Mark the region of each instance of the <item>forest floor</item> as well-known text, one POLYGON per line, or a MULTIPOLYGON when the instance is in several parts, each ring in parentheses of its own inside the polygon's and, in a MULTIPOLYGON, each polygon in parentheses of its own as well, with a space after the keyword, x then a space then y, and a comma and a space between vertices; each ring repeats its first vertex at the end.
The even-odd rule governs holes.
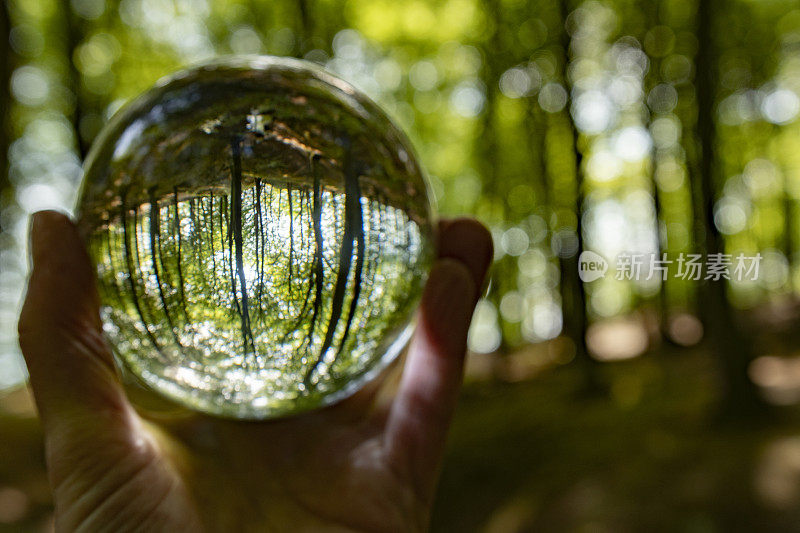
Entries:
MULTIPOLYGON (((715 382, 711 358, 700 348, 679 350, 661 349, 634 359, 601 365, 600 372, 608 388, 603 394, 589 395, 580 392, 581 377, 578 366, 553 364, 517 382, 493 378, 471 379, 465 387, 452 429, 447 456, 433 518, 433 532, 469 532, 512 533, 525 531, 599 533, 653 532, 706 533, 748 531, 769 532, 800 532, 800 409, 782 408, 770 418, 732 425, 717 425, 713 418, 715 382)), ((38 424, 30 415, 24 393, 11 393, 0 399, 0 533, 51 531, 52 517, 38 424)))
POLYGON ((434 532, 579 532, 583 533, 670 532, 702 533, 729 532, 800 532, 800 411, 795 407, 783 407, 761 419, 724 425, 715 422, 715 374, 710 356, 702 349, 663 350, 633 359, 602 365, 601 374, 609 389, 601 395, 582 394, 577 365, 554 366, 533 379, 514 383, 484 381, 467 384, 452 429, 447 456, 433 518, 434 532))

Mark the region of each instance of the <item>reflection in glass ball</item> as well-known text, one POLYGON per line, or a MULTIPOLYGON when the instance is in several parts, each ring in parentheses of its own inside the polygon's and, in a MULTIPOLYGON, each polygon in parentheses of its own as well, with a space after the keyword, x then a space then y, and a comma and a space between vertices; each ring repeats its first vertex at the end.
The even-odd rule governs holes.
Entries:
POLYGON ((151 389, 190 408, 225 417, 262 418, 285 415, 328 404, 355 391, 396 357, 409 337, 412 317, 431 261, 431 216, 425 181, 404 136, 372 102, 344 82, 302 61, 264 57, 228 59, 176 74, 136 100, 110 122, 89 153, 80 205, 80 224, 97 267, 105 332, 123 369, 151 389))

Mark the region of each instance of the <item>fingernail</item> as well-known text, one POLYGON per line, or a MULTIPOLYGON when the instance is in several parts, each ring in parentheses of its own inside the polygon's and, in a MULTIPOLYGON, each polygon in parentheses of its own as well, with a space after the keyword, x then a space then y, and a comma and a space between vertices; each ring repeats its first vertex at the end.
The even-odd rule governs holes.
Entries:
POLYGON ((464 264, 470 272, 477 293, 483 285, 485 276, 492 259, 493 249, 491 235, 485 227, 474 219, 462 218, 450 221, 447 225, 442 227, 440 237, 440 257, 454 259, 464 264))
POLYGON ((428 326, 429 333, 433 335, 435 341, 448 349, 448 353, 456 353, 464 349, 464 343, 475 303, 476 297, 476 291, 471 273, 463 263, 452 259, 440 259, 435 264, 431 272, 423 299, 422 311, 425 316, 424 321, 428 326))

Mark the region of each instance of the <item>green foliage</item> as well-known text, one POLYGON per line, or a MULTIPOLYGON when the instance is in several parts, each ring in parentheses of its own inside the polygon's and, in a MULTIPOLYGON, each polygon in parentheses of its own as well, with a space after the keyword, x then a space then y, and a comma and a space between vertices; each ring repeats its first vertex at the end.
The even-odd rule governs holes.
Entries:
MULTIPOLYGON (((558 270, 574 250, 575 231, 582 231, 581 246, 612 258, 626 249, 674 256, 703 249, 703 221, 696 218, 699 149, 696 74, 698 31, 708 32, 715 49, 713 100, 717 124, 714 159, 714 215, 728 253, 763 253, 763 276, 756 282, 729 283, 733 303, 748 307, 798 290, 800 275, 794 261, 799 240, 797 219, 800 197, 799 103, 800 85, 800 12, 791 1, 714 0, 711 28, 697 28, 697 3, 678 0, 534 1, 528 0, 348 0, 257 1, 85 0, 9 1, 13 61, 8 125, 12 139, 9 175, 14 194, 6 193, 2 204, 4 287, 16 286, 23 272, 24 215, 46 204, 72 206, 80 174, 77 157, 120 105, 178 67, 219 54, 256 53, 303 56, 327 67, 371 94, 410 135, 427 170, 441 215, 475 214, 489 224, 496 238, 497 260, 492 291, 478 311, 470 346, 482 352, 550 338, 561 332, 564 274, 558 270)), ((590 321, 627 313, 642 306, 660 306, 664 315, 696 309, 697 284, 670 276, 666 283, 621 281, 610 276, 587 285, 586 311, 590 321)), ((20 291, 3 289, 3 301, 16 302, 20 291)), ((1 351, 11 352, 10 341, 0 339, 1 351)))

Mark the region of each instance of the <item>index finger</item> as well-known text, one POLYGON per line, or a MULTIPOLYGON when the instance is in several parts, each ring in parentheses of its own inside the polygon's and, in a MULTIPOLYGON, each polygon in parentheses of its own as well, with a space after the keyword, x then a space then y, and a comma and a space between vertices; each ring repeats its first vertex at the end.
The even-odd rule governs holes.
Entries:
POLYGON ((467 335, 472 314, 492 256, 492 244, 489 232, 475 220, 461 219, 443 225, 440 234, 440 253, 432 271, 422 299, 417 330, 410 347, 398 394, 390 410, 385 436, 388 459, 403 472, 407 472, 421 497, 430 498, 443 452, 447 432, 461 386, 467 335))

